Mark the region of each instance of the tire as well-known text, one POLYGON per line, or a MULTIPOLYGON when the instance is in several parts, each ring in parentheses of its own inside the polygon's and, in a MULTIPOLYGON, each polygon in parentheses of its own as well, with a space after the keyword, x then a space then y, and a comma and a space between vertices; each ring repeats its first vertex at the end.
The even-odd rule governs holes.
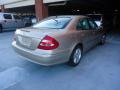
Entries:
POLYGON ((106 34, 105 34, 101 37, 100 44, 100 45, 104 45, 106 41, 106 34))
POLYGON ((2 33, 3 32, 2 27, 0 24, 0 33, 2 33))
POLYGON ((73 66, 73 67, 77 66, 80 62, 82 57, 82 50, 80 46, 77 46, 73 51, 70 57, 70 59, 68 63, 69 66, 73 66))
POLYGON ((26 22, 25 27, 28 27, 32 25, 31 23, 27 23, 26 22))

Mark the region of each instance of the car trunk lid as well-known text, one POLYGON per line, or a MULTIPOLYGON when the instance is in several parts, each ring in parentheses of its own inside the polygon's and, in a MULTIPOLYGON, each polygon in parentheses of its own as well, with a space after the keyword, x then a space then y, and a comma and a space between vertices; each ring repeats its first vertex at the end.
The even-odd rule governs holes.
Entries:
POLYGON ((49 35, 54 33, 59 30, 44 30, 46 29, 42 30, 41 30, 33 28, 27 28, 25 29, 21 29, 17 31, 16 30, 17 37, 17 41, 16 39, 17 44, 25 48, 27 48, 33 50, 37 49, 37 47, 43 38, 47 35, 49 35))

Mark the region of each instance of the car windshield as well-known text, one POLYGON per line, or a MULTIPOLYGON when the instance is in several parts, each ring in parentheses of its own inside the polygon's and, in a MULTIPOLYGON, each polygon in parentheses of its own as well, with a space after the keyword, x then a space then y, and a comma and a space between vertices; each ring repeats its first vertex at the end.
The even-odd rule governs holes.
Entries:
POLYGON ((64 29, 70 21, 72 19, 68 17, 57 17, 55 18, 51 18, 40 22, 32 26, 35 28, 43 28, 56 29, 64 29))

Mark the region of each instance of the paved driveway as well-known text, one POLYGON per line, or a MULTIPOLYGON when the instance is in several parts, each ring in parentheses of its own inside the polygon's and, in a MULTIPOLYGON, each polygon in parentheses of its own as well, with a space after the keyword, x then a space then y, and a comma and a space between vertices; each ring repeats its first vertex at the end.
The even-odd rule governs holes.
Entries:
POLYGON ((6 32, 1 34, 0 35, 0 90, 120 90, 120 37, 116 35, 109 36, 106 44, 102 46, 98 46, 94 48, 85 54, 79 66, 73 68, 66 65, 65 64, 48 67, 41 66, 30 62, 25 59, 14 52, 11 46, 11 44, 13 36, 13 32, 6 32))

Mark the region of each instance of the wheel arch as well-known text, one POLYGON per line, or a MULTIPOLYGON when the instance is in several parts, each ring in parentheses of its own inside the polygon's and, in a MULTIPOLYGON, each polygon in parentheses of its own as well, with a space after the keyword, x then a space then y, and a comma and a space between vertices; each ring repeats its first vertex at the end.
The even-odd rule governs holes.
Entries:
POLYGON ((74 48, 73 47, 73 51, 76 47, 80 47, 82 50, 83 52, 83 47, 84 47, 82 43, 77 43, 79 44, 76 44, 74 48))
POLYGON ((71 48, 70 57, 72 53, 75 48, 79 46, 82 50, 83 53, 84 51, 84 47, 82 43, 77 43, 79 44, 74 45, 72 49, 71 48))

